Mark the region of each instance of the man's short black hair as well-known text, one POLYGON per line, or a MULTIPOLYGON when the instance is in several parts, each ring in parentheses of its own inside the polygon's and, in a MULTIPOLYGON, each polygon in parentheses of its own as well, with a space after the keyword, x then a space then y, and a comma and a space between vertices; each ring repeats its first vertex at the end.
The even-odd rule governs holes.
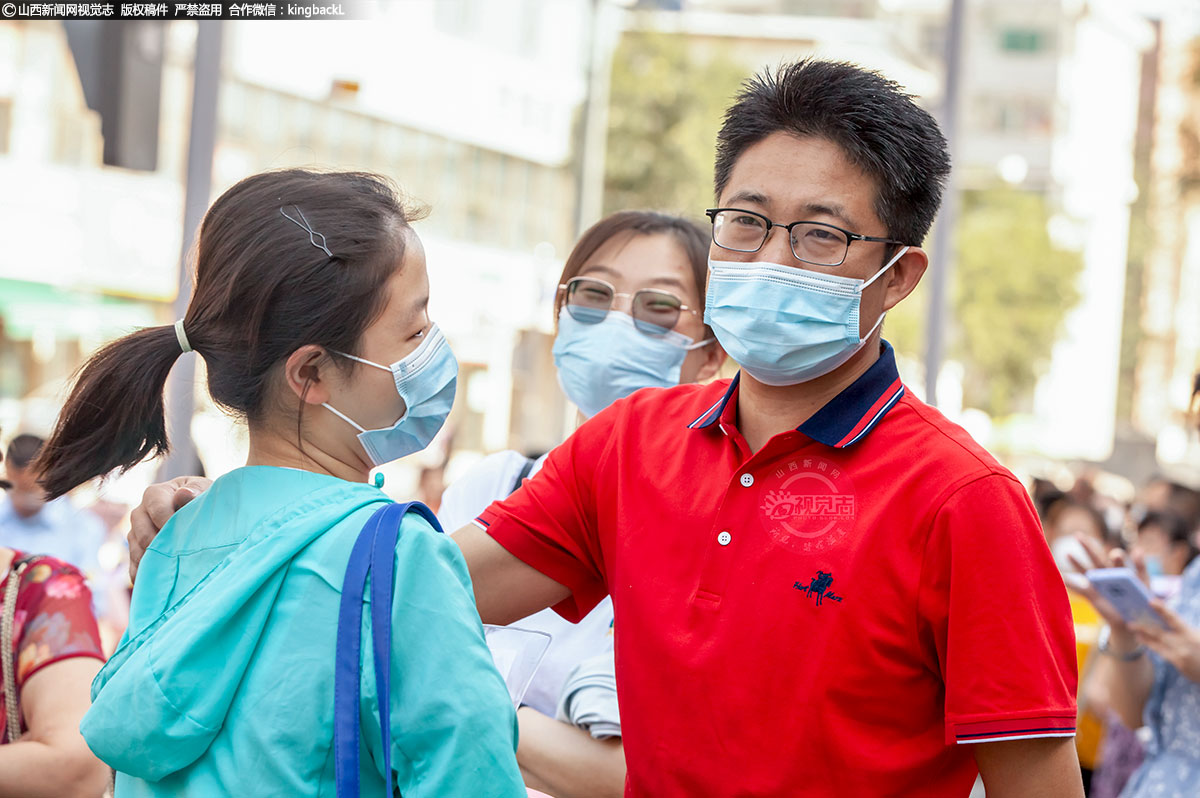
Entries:
POLYGON ((45 442, 42 438, 29 434, 15 436, 9 444, 7 451, 7 458, 10 468, 25 470, 36 458, 45 442))
POLYGON ((874 206, 890 237, 919 247, 932 224, 951 165, 946 143, 934 118, 894 82, 877 73, 851 64, 809 58, 762 72, 747 80, 728 111, 718 137, 714 184, 718 198, 728 182, 735 163, 746 149, 776 132, 827 139, 840 146, 848 159, 875 181, 879 189, 874 206))

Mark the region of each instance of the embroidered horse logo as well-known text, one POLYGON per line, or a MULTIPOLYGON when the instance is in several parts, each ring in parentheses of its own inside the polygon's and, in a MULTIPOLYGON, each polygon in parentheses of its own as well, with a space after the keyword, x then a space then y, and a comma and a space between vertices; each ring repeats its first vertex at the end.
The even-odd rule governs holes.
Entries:
POLYGON ((794 583, 794 588, 805 592, 808 597, 816 596, 816 606, 821 606, 826 599, 842 603, 843 597, 836 595, 830 588, 833 581, 833 576, 830 572, 819 571, 806 586, 801 582, 794 583))

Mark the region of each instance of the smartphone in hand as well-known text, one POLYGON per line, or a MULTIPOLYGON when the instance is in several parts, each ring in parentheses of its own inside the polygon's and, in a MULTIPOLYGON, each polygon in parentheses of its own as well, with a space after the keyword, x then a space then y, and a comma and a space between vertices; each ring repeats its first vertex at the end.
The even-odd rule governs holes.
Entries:
POLYGON ((1104 596, 1118 611, 1127 623, 1149 620, 1165 627, 1163 620, 1149 604, 1153 597, 1149 590, 1137 577, 1133 569, 1125 567, 1092 569, 1086 572, 1087 579, 1100 595, 1104 596))

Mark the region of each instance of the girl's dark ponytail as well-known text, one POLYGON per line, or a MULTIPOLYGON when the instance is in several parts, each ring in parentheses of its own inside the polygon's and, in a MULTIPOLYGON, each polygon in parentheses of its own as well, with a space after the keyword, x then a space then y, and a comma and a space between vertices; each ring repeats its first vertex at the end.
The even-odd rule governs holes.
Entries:
POLYGON ((164 411, 164 388, 169 372, 182 351, 172 325, 142 329, 105 346, 85 364, 58 419, 55 430, 33 465, 49 498, 61 496, 84 482, 118 468, 124 472, 148 456, 164 453, 168 450, 164 411))

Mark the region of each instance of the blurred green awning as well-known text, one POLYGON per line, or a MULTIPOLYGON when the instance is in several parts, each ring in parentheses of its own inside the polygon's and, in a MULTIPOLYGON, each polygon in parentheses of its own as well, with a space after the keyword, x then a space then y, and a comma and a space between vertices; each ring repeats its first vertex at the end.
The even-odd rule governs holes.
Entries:
POLYGON ((73 291, 41 283, 0 278, 0 315, 6 335, 11 339, 29 340, 36 334, 51 334, 58 339, 82 338, 107 340, 130 332, 137 328, 158 324, 154 303, 137 301, 95 293, 73 291))

